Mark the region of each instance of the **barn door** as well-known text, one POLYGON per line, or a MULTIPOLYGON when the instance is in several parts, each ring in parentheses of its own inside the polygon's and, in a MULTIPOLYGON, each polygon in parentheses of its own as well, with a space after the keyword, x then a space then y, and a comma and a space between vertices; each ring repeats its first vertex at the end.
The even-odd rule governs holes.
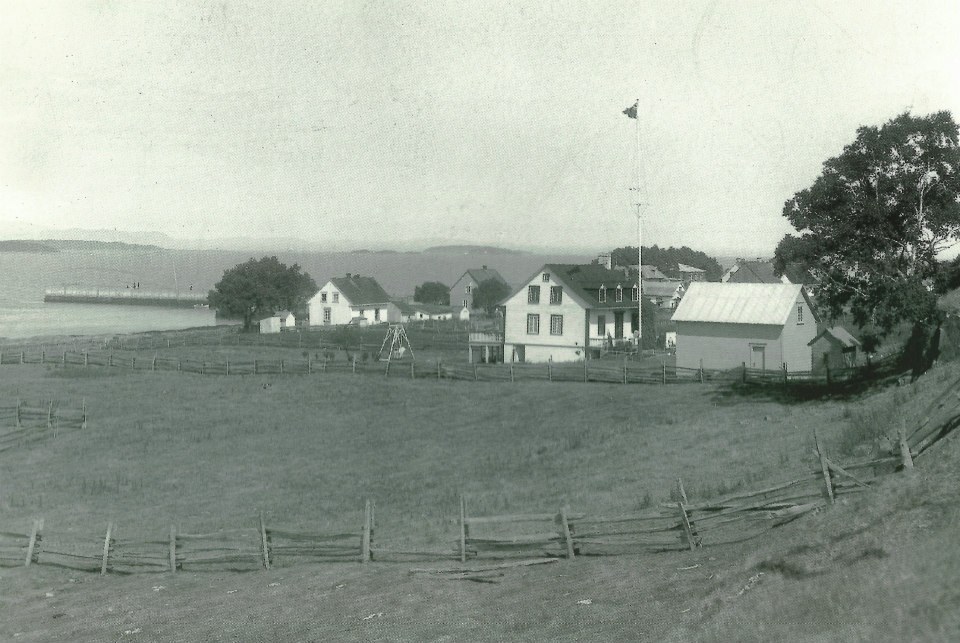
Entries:
POLYGON ((751 355, 750 368, 752 369, 765 370, 765 345, 751 345, 751 355))

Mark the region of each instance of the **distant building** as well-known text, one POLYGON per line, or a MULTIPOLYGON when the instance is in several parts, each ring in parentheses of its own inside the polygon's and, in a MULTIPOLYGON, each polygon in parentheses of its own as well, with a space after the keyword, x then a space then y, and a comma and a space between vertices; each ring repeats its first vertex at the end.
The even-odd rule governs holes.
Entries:
MULTIPOLYGON (((641 276, 644 281, 680 281, 677 279, 671 278, 661 271, 656 266, 650 265, 642 265, 641 276)), ((637 263, 629 266, 630 271, 636 274, 638 266, 637 263)))
POLYGON ((347 273, 345 277, 333 278, 324 285, 308 302, 310 326, 329 325, 391 323, 402 321, 400 310, 374 278, 347 273))
POLYGON ((779 276, 775 273, 773 261, 761 259, 749 260, 738 258, 736 263, 720 277, 722 283, 763 283, 768 284, 791 283, 787 276, 779 276))
POLYGON ((785 364, 791 371, 810 371, 813 361, 810 343, 816 337, 818 319, 805 288, 800 284, 726 283, 698 282, 691 285, 673 316, 677 329, 676 363, 678 367, 697 368, 702 364, 703 368, 722 369, 734 368, 745 364, 750 368, 769 370, 782 368, 785 364))
POLYGON ((687 284, 694 282, 702 281, 706 281, 706 271, 695 267, 680 263, 678 263, 678 271, 681 277, 681 281, 687 284))
POLYGON ((497 270, 489 268, 484 264, 480 269, 468 269, 454 284, 450 290, 450 305, 456 308, 461 308, 465 307, 472 311, 475 307, 473 301, 473 295, 477 287, 483 282, 490 279, 494 279, 501 282, 505 285, 509 286, 497 270))
POLYGON ((676 308, 684 294, 684 287, 681 282, 672 280, 665 281, 661 280, 644 280, 642 284, 642 292, 643 296, 656 306, 661 308, 672 309, 676 308))
POLYGON ((417 302, 405 302, 398 301, 394 302, 399 309, 402 322, 434 320, 449 320, 453 319, 455 312, 450 306, 446 306, 431 304, 425 304, 417 302))
POLYGON ((275 334, 281 332, 281 319, 277 316, 270 316, 259 320, 259 332, 262 334, 275 334))
POLYGON ((852 367, 857 365, 861 342, 841 326, 834 326, 823 330, 808 343, 812 351, 813 369, 818 371, 825 369, 828 365, 833 368, 852 367))
POLYGON ((633 343, 633 333, 639 330, 639 289, 625 278, 624 273, 594 264, 545 264, 499 305, 504 312, 503 360, 520 362, 573 361, 585 359, 590 354, 599 354, 602 347, 622 343, 633 343))

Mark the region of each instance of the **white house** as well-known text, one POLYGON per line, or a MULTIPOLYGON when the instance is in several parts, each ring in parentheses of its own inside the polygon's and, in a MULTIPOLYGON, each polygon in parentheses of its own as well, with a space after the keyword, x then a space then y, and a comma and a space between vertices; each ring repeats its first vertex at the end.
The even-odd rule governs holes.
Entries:
POLYGON ((500 304, 504 314, 504 360, 522 362, 567 361, 583 360, 589 353, 598 353, 601 346, 618 341, 632 341, 632 334, 639 329, 639 290, 634 283, 630 283, 622 272, 610 270, 598 265, 546 264, 500 304))
POLYGON ((401 321, 400 309, 390 298, 374 278, 348 274, 344 277, 330 279, 308 302, 310 326, 327 325, 340 325, 352 323, 393 323, 401 321))
POLYGON ((660 308, 673 309, 677 307, 684 293, 684 288, 681 282, 674 280, 643 280, 642 285, 642 293, 649 301, 660 308))
POLYGON ((798 284, 770 283, 720 283, 696 282, 691 284, 672 318, 677 327, 676 350, 677 367, 698 368, 702 364, 703 368, 718 369, 736 368, 744 364, 750 368, 770 370, 786 367, 792 371, 809 371, 812 367, 812 352, 809 344, 817 334, 818 317, 803 286, 798 284))

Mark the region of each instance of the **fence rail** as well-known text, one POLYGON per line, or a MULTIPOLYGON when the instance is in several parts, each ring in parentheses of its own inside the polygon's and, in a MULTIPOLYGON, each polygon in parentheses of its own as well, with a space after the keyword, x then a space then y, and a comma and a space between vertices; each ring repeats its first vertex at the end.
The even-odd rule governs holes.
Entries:
POLYGON ((18 398, 14 401, 0 402, 0 453, 21 446, 26 443, 46 437, 54 437, 64 431, 85 429, 87 425, 87 408, 85 398, 75 407, 71 407, 68 402, 60 400, 27 400, 18 398))
POLYGON ((211 360, 139 354, 127 351, 62 351, 56 355, 42 351, 22 351, 18 353, 0 353, 0 364, 58 364, 62 366, 102 366, 144 371, 176 371, 208 375, 238 375, 271 374, 307 375, 316 373, 343 372, 384 375, 397 378, 434 379, 499 382, 534 381, 635 384, 734 383, 764 386, 826 386, 875 380, 901 374, 901 359, 899 355, 891 355, 862 366, 828 370, 824 372, 749 369, 744 364, 734 369, 687 368, 664 364, 652 365, 629 361, 587 360, 574 363, 505 363, 493 364, 426 362, 406 360, 381 361, 358 358, 355 353, 351 359, 315 359, 308 353, 305 358, 264 359, 245 357, 229 360, 211 360))
POLYGON ((701 501, 689 500, 679 477, 670 501, 637 513, 611 516, 574 512, 565 507, 553 511, 521 514, 476 516, 468 514, 466 497, 460 496, 458 538, 448 552, 419 548, 399 549, 381 545, 376 537, 375 504, 368 500, 364 505, 362 529, 324 534, 269 526, 261 513, 258 522, 242 528, 199 534, 180 532, 174 526, 162 537, 145 540, 124 539, 117 525, 108 522, 103 535, 51 534, 45 533, 43 519, 36 520, 29 532, 0 531, 0 566, 46 565, 101 574, 223 570, 247 571, 308 562, 360 562, 380 561, 498 559, 535 556, 572 559, 584 555, 595 556, 689 550, 746 541, 826 506, 842 496, 866 492, 878 480, 900 470, 914 468, 914 460, 960 425, 960 379, 955 382, 928 407, 915 428, 899 431, 899 453, 841 466, 827 454, 815 430, 812 440, 820 467, 797 478, 764 488, 728 494, 720 498, 701 501))

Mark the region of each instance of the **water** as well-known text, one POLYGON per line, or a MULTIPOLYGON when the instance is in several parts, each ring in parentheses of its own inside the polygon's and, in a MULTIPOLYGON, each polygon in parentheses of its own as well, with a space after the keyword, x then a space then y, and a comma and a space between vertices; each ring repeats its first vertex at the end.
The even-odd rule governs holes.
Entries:
POLYGON ((50 254, 0 253, 0 340, 63 335, 98 335, 209 326, 217 323, 213 311, 146 306, 43 303, 44 288, 68 286, 85 286, 123 289, 138 283, 142 289, 206 292, 213 288, 225 270, 252 257, 275 253, 284 264, 298 263, 321 287, 332 277, 351 273, 374 277, 393 297, 411 295, 415 287, 425 281, 439 281, 450 286, 468 269, 487 265, 498 270, 509 283, 520 284, 546 262, 583 262, 589 258, 581 255, 485 254, 396 253, 391 252, 331 253, 314 252, 258 253, 211 250, 157 250, 153 251, 63 252, 50 254))

